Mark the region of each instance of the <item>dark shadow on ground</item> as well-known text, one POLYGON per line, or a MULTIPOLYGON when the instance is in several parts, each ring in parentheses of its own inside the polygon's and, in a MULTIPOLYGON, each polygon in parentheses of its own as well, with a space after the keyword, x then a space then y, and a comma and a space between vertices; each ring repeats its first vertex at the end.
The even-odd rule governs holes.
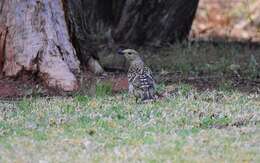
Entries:
MULTIPOLYGON (((249 93, 259 93, 260 89, 260 71, 259 67, 260 59, 260 43, 241 42, 207 41, 193 41, 159 48, 141 48, 148 55, 144 57, 147 63, 152 69, 158 84, 171 85, 188 84, 200 91, 211 90, 226 90, 230 91, 234 90, 249 93), (252 55, 255 57, 252 59, 252 55)), ((105 75, 97 76, 87 71, 82 73, 81 82, 81 88, 78 92, 66 93, 47 88, 36 78, 27 74, 15 79, 2 77, 0 79, 0 100, 7 99, 20 99, 25 97, 38 96, 66 96, 78 93, 91 95, 95 94, 95 85, 101 82, 107 82, 111 84, 113 93, 123 92, 127 90, 127 81, 126 74, 121 72, 109 72, 105 75)))

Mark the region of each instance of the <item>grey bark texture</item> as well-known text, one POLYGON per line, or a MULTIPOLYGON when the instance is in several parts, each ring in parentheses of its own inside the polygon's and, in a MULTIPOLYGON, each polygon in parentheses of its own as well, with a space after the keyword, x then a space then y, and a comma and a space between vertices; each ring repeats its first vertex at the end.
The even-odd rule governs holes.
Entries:
POLYGON ((65 18, 62 0, 43 0, 39 1, 35 0, 0 0, 0 7, 0 67, 3 63, 2 69, 1 69, 5 76, 17 76, 22 71, 29 71, 37 73, 49 87, 59 88, 65 91, 72 91, 78 89, 78 83, 75 75, 80 74, 79 62, 76 56, 75 50, 71 44, 66 23, 65 18))
POLYGON ((92 70, 98 70, 99 74, 103 71, 96 60, 98 60, 104 68, 118 69, 125 68, 126 64, 124 59, 114 55, 118 45, 123 45, 127 47, 134 47, 147 45, 158 46, 169 43, 173 43, 177 40, 185 39, 189 32, 197 7, 199 0, 0 0, 0 72, 6 76, 16 76, 23 71, 29 71, 38 75, 48 86, 58 88, 67 91, 72 91, 77 89, 79 85, 76 77, 80 72, 79 60, 85 65, 97 66, 92 70))
POLYGON ((2 25, 0 25, 0 75, 2 75, 2 71, 4 62, 4 54, 5 44, 7 32, 7 30, 6 26, 2 25))
POLYGON ((123 45, 127 47, 133 47, 146 45, 159 46, 164 44, 173 43, 177 40, 184 40, 188 35, 195 15, 199 0, 65 0, 66 8, 67 21, 70 27, 69 30, 72 39, 79 56, 80 60, 86 63, 90 56, 94 56, 94 58, 98 58, 103 66, 109 66, 108 68, 118 68, 118 66, 123 64, 122 59, 117 59, 121 62, 119 63, 112 62, 108 65, 106 58, 113 58, 114 62, 116 57, 110 56, 113 52, 110 50, 115 48, 119 45, 123 45))

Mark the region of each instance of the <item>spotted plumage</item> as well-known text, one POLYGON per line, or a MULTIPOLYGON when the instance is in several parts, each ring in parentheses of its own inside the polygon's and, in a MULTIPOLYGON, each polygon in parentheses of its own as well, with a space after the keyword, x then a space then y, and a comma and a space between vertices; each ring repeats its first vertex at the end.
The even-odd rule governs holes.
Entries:
POLYGON ((127 60, 130 64, 130 65, 127 76, 128 76, 129 89, 129 93, 134 95, 136 97, 136 101, 140 100, 143 101, 151 101, 155 99, 155 82, 153 78, 151 70, 146 66, 140 57, 137 51, 130 49, 126 49, 121 51, 120 50, 120 54, 123 54, 127 60))

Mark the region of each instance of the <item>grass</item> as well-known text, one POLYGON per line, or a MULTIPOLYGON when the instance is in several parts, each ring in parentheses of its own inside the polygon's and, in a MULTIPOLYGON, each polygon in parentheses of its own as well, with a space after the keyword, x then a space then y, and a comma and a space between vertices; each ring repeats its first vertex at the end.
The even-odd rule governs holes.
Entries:
MULTIPOLYGON (((141 50, 143 54, 150 54, 144 57, 146 62, 161 79, 156 88, 159 92, 170 92, 174 89, 174 94, 156 102, 147 104, 138 104, 125 93, 113 94, 112 89, 112 84, 100 81, 95 84, 89 90, 93 96, 87 96, 87 88, 71 97, 54 97, 42 98, 38 96, 23 99, 19 101, 0 101, 0 162, 105 162, 143 162, 260 162, 260 98, 258 92, 240 91, 234 88, 234 80, 225 76, 239 76, 242 80, 247 79, 257 81, 259 76, 259 48, 243 47, 239 45, 232 46, 224 44, 187 44, 177 44, 171 47, 162 49, 154 53, 159 55, 155 55, 145 49, 141 50), (201 81, 183 82, 179 80, 173 80, 176 76, 167 75, 177 72, 186 77, 202 77, 202 89, 195 84, 201 85, 201 81), (207 89, 209 86, 203 77, 208 75, 217 76, 215 88, 207 89), (167 77, 171 80, 163 80, 167 77)), ((248 89, 247 84, 242 86, 248 89)))
POLYGON ((182 74, 198 76, 199 75, 216 75, 220 76, 229 75, 233 75, 237 73, 242 77, 251 79, 255 79, 260 76, 259 72, 260 68, 259 66, 260 58, 260 47, 253 48, 248 45, 241 44, 237 43, 217 43, 195 42, 194 43, 188 42, 185 43, 178 43, 167 48, 160 49, 153 52, 149 49, 143 49, 141 54, 146 54, 142 57, 144 57, 147 64, 156 72, 160 72, 164 70, 168 72, 178 72, 182 74))
POLYGON ((0 162, 87 162, 126 162, 136 162, 140 161, 153 162, 260 162, 260 134, 259 125, 260 106, 258 94, 248 95, 233 91, 211 91, 199 92, 190 85, 179 85, 178 96, 168 98, 149 104, 137 104, 125 94, 118 94, 111 97, 100 92, 101 96, 91 97, 80 95, 65 98, 34 98, 24 99, 18 102, 1 102, 0 123, 0 162))

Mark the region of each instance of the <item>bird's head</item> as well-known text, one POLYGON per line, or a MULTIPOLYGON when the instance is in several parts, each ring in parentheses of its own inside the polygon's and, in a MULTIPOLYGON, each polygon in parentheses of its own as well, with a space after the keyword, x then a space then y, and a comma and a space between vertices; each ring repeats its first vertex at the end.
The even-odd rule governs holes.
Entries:
POLYGON ((130 49, 125 49, 123 50, 118 50, 118 54, 125 56, 126 60, 130 62, 134 61, 138 59, 139 61, 140 57, 139 54, 136 50, 130 49))

